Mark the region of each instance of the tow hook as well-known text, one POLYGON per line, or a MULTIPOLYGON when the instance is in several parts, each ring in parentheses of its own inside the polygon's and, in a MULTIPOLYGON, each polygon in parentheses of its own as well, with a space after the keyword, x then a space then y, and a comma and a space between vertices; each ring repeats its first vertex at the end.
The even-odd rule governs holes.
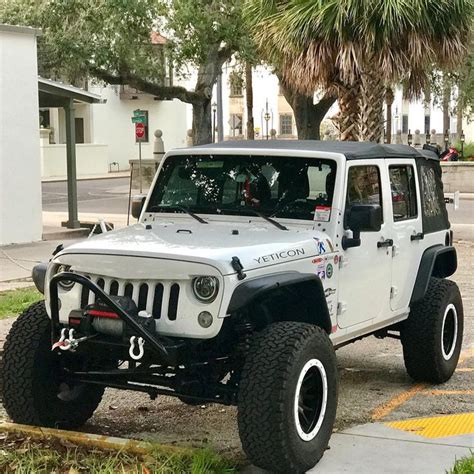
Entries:
POLYGON ((68 330, 66 327, 61 330, 61 336, 58 342, 54 343, 51 350, 53 351, 57 348, 64 351, 69 351, 74 352, 80 343, 93 337, 96 335, 89 336, 85 336, 77 339, 74 338, 74 334, 75 330, 72 328, 68 330))
POLYGON ((130 339, 130 345, 129 354, 132 359, 137 361, 141 359, 143 357, 144 353, 144 344, 145 342, 143 338, 141 337, 132 336, 130 339), (136 339, 138 342, 138 352, 139 353, 135 354, 135 343, 136 339))

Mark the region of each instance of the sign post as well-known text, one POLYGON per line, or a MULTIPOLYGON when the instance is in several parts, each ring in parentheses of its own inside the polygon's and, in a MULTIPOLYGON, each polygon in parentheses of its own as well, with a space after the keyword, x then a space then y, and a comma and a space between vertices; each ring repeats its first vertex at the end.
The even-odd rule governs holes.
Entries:
POLYGON ((136 124, 135 125, 135 139, 139 146, 139 181, 140 195, 142 192, 142 168, 141 163, 142 159, 141 146, 142 141, 144 141, 146 137, 147 113, 139 109, 138 109, 133 112, 132 123, 136 124))

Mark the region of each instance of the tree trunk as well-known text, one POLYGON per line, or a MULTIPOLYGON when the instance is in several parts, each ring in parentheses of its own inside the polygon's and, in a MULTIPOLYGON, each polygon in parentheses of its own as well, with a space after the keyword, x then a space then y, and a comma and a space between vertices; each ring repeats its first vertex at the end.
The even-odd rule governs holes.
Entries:
POLYGON ((289 87, 284 82, 280 82, 282 91, 286 100, 292 108, 294 115, 297 129, 298 139, 303 140, 320 140, 320 127, 321 123, 329 109, 335 101, 335 98, 326 93, 320 101, 316 104, 313 103, 313 96, 306 96, 289 87))
POLYGON ((340 140, 345 141, 358 141, 359 137, 359 92, 360 86, 358 82, 352 85, 345 85, 339 84, 337 87, 339 111, 332 119, 340 135, 340 140))
POLYGON ((245 67, 245 74, 246 98, 247 120, 246 126, 247 132, 247 140, 254 140, 254 128, 253 105, 253 86, 252 69, 252 65, 248 62, 246 62, 245 67))
POLYGON ((383 131, 383 107, 385 88, 382 78, 374 71, 367 69, 361 75, 360 95, 359 136, 359 141, 381 142, 383 131))
POLYGON ((213 142, 212 118, 212 90, 217 81, 218 76, 221 72, 223 63, 229 58, 217 50, 209 50, 207 57, 207 61, 199 67, 194 94, 198 94, 198 99, 192 102, 193 110, 192 128, 193 134, 193 145, 209 144, 213 142))
POLYGON ((199 145, 213 143, 212 128, 212 106, 210 98, 203 101, 193 104, 192 108, 193 110, 192 123, 193 141, 193 145, 199 145))
POLYGON ((385 132, 386 143, 390 144, 392 137, 392 107, 394 99, 393 88, 387 87, 385 92, 386 112, 386 134, 385 132))
POLYGON ((446 133, 446 131, 450 132, 450 113, 449 108, 450 104, 451 88, 448 82, 444 82, 443 89, 443 99, 442 103, 443 115, 443 129, 442 134, 446 133))

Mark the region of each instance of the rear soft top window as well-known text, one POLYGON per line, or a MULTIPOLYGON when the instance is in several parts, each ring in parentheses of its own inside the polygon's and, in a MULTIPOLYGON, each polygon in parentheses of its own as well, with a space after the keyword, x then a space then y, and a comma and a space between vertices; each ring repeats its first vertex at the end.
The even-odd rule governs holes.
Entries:
POLYGON ((444 199, 441 167, 439 161, 433 160, 427 160, 422 158, 417 160, 417 165, 420 184, 421 200, 423 231, 425 234, 448 229, 450 225, 444 199))

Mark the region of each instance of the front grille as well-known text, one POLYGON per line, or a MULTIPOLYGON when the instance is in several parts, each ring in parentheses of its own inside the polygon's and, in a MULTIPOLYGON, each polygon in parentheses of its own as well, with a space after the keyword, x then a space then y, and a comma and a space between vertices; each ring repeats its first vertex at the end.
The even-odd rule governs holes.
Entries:
MULTIPOLYGON (((135 303, 139 311, 144 310, 153 315, 156 320, 165 317, 173 321, 177 319, 178 311, 180 288, 180 284, 175 282, 139 281, 129 281, 92 275, 84 275, 94 282, 109 295, 122 296, 129 296, 135 303)), ((95 297, 94 293, 83 286, 81 294, 80 303, 81 309, 95 302, 95 297)))

